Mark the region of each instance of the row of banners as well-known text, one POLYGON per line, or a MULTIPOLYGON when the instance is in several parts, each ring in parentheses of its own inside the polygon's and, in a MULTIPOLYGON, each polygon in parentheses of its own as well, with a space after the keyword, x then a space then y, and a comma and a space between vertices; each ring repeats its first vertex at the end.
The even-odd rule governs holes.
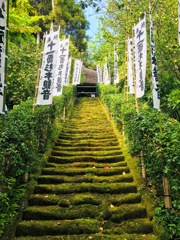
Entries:
MULTIPOLYGON (((145 91, 145 79, 146 73, 147 51, 147 45, 146 22, 146 14, 143 19, 139 21, 139 23, 134 26, 133 30, 134 36, 128 39, 127 42, 127 76, 128 94, 135 94, 136 99, 140 98, 144 95, 145 91)), ((157 61, 156 60, 155 44, 153 30, 153 26, 152 17, 150 13, 150 32, 151 52, 152 74, 153 104, 155 109, 160 109, 160 93, 158 79, 157 61)), ((110 84, 110 80, 108 70, 107 64, 105 64, 102 70, 98 64, 97 69, 97 77, 99 83, 110 84)), ((119 82, 118 69, 117 60, 118 62, 118 57, 116 52, 114 49, 114 84, 117 84, 119 82)))
MULTIPOLYGON (((59 30, 51 33, 45 36, 45 40, 43 56, 41 71, 38 90, 37 99, 37 105, 48 105, 52 104, 53 96, 60 96, 62 93, 63 85, 68 86, 69 84, 69 80, 71 67, 72 57, 69 58, 69 39, 61 40, 59 38, 59 30)), ((73 79, 72 84, 76 85, 80 83, 81 72, 82 68, 82 64, 81 60, 75 60, 74 67, 73 79)))
MULTIPOLYGON (((52 103, 52 97, 61 95, 63 85, 68 85, 71 66, 71 58, 69 58, 69 39, 59 41, 59 30, 46 35, 40 78, 38 90, 37 103, 39 105, 48 105, 52 103)), ((144 95, 145 87, 146 61, 147 54, 146 35, 146 16, 134 27, 134 36, 127 41, 128 49, 128 78, 129 94, 136 94, 136 98, 140 98, 144 95)), ((0 114, 4 114, 4 98, 5 76, 6 50, 7 12, 7 0, 0 0, 0 114)), ((150 15, 150 25, 151 47, 152 73, 153 96, 154 108, 160 109, 160 100, 157 65, 155 50, 155 45, 153 31, 152 17, 150 15)), ((98 83, 110 84, 110 78, 107 63, 102 70, 98 65, 97 68, 98 83)), ((72 84, 79 84, 81 75, 82 63, 80 60, 75 60, 72 84)), ((119 82, 118 69, 118 57, 116 52, 114 49, 114 82, 115 84, 119 82)), ((180 43, 180 0, 178 0, 178 33, 179 45, 180 43)))
MULTIPOLYGON (((140 98, 144 95, 145 91, 145 81, 146 71, 147 51, 147 47, 146 24, 146 16, 144 16, 144 19, 140 20, 138 24, 134 27, 134 36, 131 38, 127 40, 127 59, 128 64, 127 79, 129 90, 129 94, 135 94, 136 98, 140 98)), ((155 46, 153 24, 152 20, 152 16, 150 13, 150 37, 151 53, 152 75, 152 82, 153 102, 153 107, 159 110, 160 108, 160 95, 158 79, 158 73, 156 57, 155 46)))

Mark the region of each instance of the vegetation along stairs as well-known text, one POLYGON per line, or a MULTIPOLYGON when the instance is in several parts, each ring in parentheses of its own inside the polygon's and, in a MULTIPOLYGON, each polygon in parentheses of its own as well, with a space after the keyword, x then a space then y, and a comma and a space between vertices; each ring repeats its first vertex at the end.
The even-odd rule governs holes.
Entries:
POLYGON ((22 219, 17 226, 15 239, 20 240, 46 240, 50 239, 55 240, 64 240, 68 239, 72 240, 89 239, 121 239, 134 240, 149 239, 153 240, 158 238, 153 233, 153 227, 147 216, 146 209, 141 200, 141 196, 133 179, 131 172, 121 151, 119 143, 111 122, 108 118, 104 107, 98 98, 80 98, 74 108, 73 114, 67 121, 53 149, 48 162, 42 171, 42 175, 38 179, 38 183, 34 190, 33 194, 29 200, 28 206, 23 213, 22 219))

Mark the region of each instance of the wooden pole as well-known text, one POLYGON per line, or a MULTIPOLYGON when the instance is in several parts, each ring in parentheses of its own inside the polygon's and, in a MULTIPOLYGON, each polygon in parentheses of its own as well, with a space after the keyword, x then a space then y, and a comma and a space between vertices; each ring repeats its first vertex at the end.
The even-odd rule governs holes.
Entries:
POLYGON ((165 176, 164 175, 163 180, 164 195, 164 198, 165 208, 169 208, 168 209, 172 208, 171 199, 170 194, 170 190, 168 178, 165 176))
POLYGON ((144 162, 143 150, 142 152, 141 150, 140 155, 141 163, 142 175, 143 179, 146 179, 146 170, 144 162))

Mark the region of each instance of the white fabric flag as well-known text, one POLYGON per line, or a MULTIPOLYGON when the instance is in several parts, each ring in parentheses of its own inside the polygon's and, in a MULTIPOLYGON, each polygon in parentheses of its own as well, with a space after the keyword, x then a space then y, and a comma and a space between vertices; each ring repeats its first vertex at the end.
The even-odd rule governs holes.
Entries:
POLYGON ((52 104, 53 92, 53 85, 55 68, 57 60, 58 45, 59 39, 59 31, 55 31, 57 32, 53 32, 45 36, 45 42, 43 56, 41 71, 39 84, 37 100, 37 104, 40 105, 48 105, 52 104))
POLYGON ((81 60, 79 60, 79 64, 78 73, 78 84, 80 84, 81 77, 82 67, 83 64, 81 60))
POLYGON ((137 24, 134 29, 135 35, 134 33, 135 51, 135 60, 136 78, 136 98, 140 98, 144 95, 145 89, 145 82, 146 70, 147 52, 147 46, 146 27, 146 17, 143 18, 145 19, 140 20, 138 24, 137 24))
POLYGON ((179 45, 180 43, 180 0, 178 0, 178 33, 179 45))
POLYGON ((81 72, 82 66, 82 62, 79 60, 75 60, 74 69, 73 75, 73 79, 72 83, 75 85, 79 84, 80 82, 81 72))
POLYGON ((101 71, 101 82, 103 85, 104 81, 104 68, 102 68, 101 71))
POLYGON ((67 87, 69 85, 69 81, 71 69, 72 58, 70 57, 68 61, 66 70, 65 81, 67 87))
POLYGON ((3 108, 4 106, 4 93, 5 75, 5 67, 6 49, 6 2, 5 0, 1 0, 0 3, 0 113, 3 114, 4 114, 3 108))
POLYGON ((110 84, 109 77, 108 68, 107 64, 104 64, 104 68, 103 81, 105 85, 109 85, 110 84))
POLYGON ((134 83, 133 68, 133 43, 132 38, 131 38, 127 40, 127 58, 128 64, 127 79, 129 90, 129 94, 133 94, 135 93, 134 88, 134 83))
POLYGON ((151 49, 151 55, 152 71, 152 84, 153 100, 153 105, 156 109, 160 110, 160 93, 158 79, 158 72, 156 56, 155 47, 154 32, 152 19, 152 15, 150 13, 150 33, 151 49))
POLYGON ((101 69, 99 65, 96 66, 97 76, 97 82, 100 83, 101 83, 101 69))
POLYGON ((118 68, 118 55, 116 51, 114 49, 114 84, 115 84, 119 83, 119 79, 118 68))
POLYGON ((59 41, 58 46, 57 63, 55 67, 54 85, 53 92, 53 96, 58 96, 62 95, 62 93, 63 85, 67 85, 67 83, 65 81, 66 72, 68 60, 69 48, 69 39, 64 39, 66 40, 59 41))

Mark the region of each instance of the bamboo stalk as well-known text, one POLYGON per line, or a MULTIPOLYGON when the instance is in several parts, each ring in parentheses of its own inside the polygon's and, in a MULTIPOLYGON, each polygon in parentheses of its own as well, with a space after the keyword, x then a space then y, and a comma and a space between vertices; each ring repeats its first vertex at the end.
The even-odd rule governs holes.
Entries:
POLYGON ((169 209, 172 208, 170 193, 170 191, 169 182, 167 176, 164 176, 163 179, 164 196, 164 198, 165 208, 169 209))

